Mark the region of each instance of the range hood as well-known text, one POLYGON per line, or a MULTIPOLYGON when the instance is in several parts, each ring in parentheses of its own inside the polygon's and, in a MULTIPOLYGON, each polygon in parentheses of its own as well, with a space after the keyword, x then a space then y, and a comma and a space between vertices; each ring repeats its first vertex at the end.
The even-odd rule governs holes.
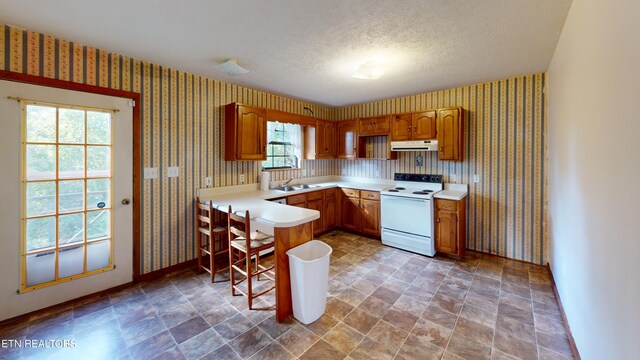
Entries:
POLYGON ((404 141, 391 141, 391 151, 438 151, 438 143, 436 139, 428 140, 404 141))

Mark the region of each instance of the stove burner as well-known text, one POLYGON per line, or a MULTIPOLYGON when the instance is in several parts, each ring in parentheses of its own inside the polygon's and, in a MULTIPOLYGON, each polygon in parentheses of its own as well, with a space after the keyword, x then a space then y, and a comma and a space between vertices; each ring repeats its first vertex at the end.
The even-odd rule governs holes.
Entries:
POLYGON ((399 190, 394 189, 390 189, 387 191, 392 192, 399 192, 399 190))
POLYGON ((429 189, 425 190, 421 190, 421 192, 424 192, 429 193, 434 191, 432 190, 427 190, 429 189))
POLYGON ((422 195, 429 195, 431 191, 416 191, 411 194, 422 195))
POLYGON ((394 189, 399 190, 405 190, 405 188, 403 187, 397 187, 394 189))

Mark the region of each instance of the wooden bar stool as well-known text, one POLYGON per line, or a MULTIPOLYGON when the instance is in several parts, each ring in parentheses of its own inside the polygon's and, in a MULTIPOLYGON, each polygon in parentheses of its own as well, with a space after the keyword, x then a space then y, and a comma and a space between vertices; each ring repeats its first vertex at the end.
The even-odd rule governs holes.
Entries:
POLYGON ((241 212, 233 212, 229 205, 228 215, 229 254, 231 289, 232 295, 236 296, 236 291, 247 297, 249 309, 253 309, 253 299, 265 294, 275 288, 275 279, 269 272, 274 269, 274 265, 267 267, 260 264, 260 252, 274 248, 274 237, 270 235, 257 231, 251 232, 250 227, 250 218, 249 211, 241 212), (274 282, 272 286, 256 294, 253 293, 252 281, 253 275, 260 281, 260 275, 274 282), (242 274, 245 277, 236 283, 235 272, 242 274), (247 284, 246 292, 237 286, 246 280, 247 284), (252 266, 252 260, 255 256, 255 266, 252 266))
POLYGON ((198 196, 196 199, 196 216, 195 218, 197 231, 196 238, 198 249, 198 273, 205 271, 210 273, 212 283, 215 282, 215 257, 229 251, 228 242, 228 235, 226 214, 213 208, 211 201, 202 204, 198 196), (209 258, 209 265, 205 265, 207 255, 209 258))

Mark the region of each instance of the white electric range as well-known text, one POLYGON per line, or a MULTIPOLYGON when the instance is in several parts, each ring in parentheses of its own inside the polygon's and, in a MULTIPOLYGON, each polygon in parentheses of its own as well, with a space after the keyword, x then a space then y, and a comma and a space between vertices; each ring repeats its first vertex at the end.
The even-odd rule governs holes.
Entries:
POLYGON ((383 244, 394 247, 429 256, 435 256, 434 233, 434 215, 432 198, 435 193, 443 189, 443 179, 441 175, 431 175, 396 173, 394 177, 394 185, 381 191, 381 238, 383 244))

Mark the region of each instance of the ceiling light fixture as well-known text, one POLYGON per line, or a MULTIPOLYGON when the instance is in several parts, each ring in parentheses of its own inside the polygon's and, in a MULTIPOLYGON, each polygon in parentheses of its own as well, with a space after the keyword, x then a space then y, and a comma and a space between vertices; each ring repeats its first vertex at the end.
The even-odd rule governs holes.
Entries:
POLYGON ((368 61, 360 65, 357 70, 352 76, 353 78, 364 79, 378 79, 385 74, 386 70, 383 64, 376 62, 372 61, 368 61))
POLYGON ((221 64, 219 64, 214 66, 215 69, 229 75, 236 75, 245 74, 249 72, 249 71, 238 64, 236 59, 231 59, 221 64))

